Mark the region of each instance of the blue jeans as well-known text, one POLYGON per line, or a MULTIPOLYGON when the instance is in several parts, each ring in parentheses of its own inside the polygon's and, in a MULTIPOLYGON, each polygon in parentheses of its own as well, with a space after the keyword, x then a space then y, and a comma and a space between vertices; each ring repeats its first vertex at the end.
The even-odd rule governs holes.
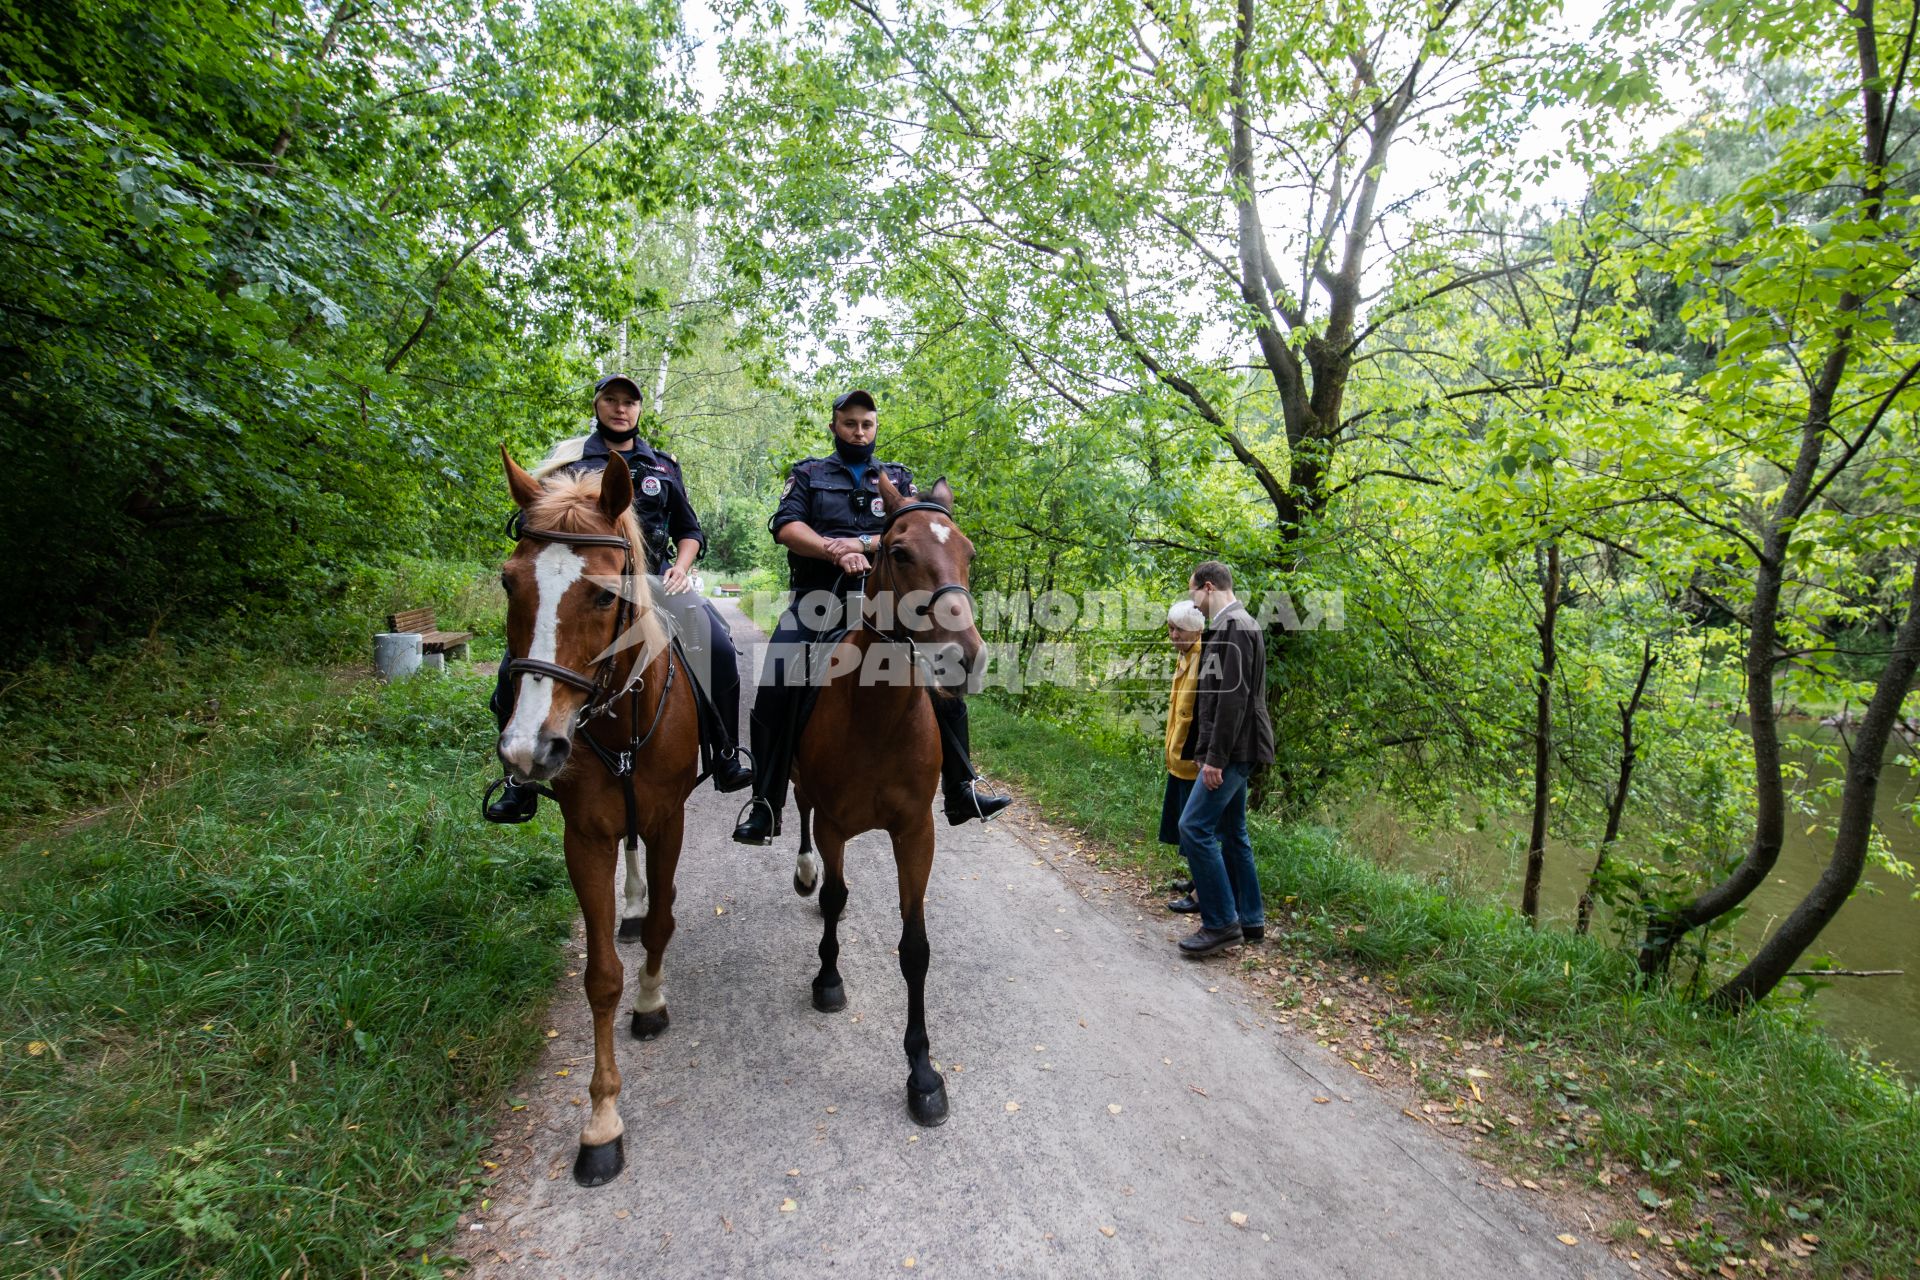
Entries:
POLYGON ((1210 791, 1201 780, 1194 783, 1179 822, 1180 848, 1189 865, 1203 926, 1217 929, 1232 926, 1264 926, 1264 906, 1246 823, 1246 800, 1251 764, 1231 763, 1223 769, 1223 783, 1210 791))

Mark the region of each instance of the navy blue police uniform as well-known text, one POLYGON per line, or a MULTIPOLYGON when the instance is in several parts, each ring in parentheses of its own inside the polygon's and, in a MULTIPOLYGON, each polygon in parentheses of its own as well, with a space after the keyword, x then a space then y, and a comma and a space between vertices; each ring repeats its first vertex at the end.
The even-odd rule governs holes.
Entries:
MULTIPOLYGON (((779 816, 785 804, 794 743, 794 720, 808 679, 808 648, 822 632, 844 625, 842 604, 849 592, 864 589, 864 578, 846 575, 832 562, 788 552, 790 599, 771 637, 749 723, 755 767, 755 798, 748 811, 764 806, 759 815, 768 837, 779 834, 779 816)), ((801 521, 823 538, 871 539, 870 559, 888 523, 877 477, 883 472, 902 496, 915 495, 912 473, 905 465, 877 460, 851 465, 836 454, 802 460, 792 467, 783 495, 768 524, 775 537, 787 525, 801 521)), ((951 822, 979 813, 970 789, 975 776, 968 761, 968 725, 964 698, 932 698, 942 737, 942 780, 951 822)), ((744 821, 734 838, 744 843, 765 843, 761 838, 748 839, 749 825, 744 821)), ((812 661, 823 669, 827 654, 815 651, 812 661)))

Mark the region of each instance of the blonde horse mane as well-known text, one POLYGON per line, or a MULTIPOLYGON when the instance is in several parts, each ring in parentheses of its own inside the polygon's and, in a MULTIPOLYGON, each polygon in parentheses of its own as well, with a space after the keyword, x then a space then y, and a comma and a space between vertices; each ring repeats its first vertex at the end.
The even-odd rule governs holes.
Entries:
MULTIPOLYGON (((604 518, 599 507, 603 470, 550 475, 542 481, 541 494, 525 509, 524 519, 530 526, 567 533, 600 533, 604 518)), ((635 565, 639 567, 640 582, 630 585, 636 607, 636 623, 642 648, 629 677, 629 685, 652 660, 666 649, 669 639, 645 576, 654 572, 637 520, 630 507, 614 523, 614 532, 628 540, 635 565)))
POLYGON ((554 446, 547 457, 531 470, 530 474, 537 480, 545 480, 550 474, 579 462, 583 454, 588 435, 562 440, 554 446))

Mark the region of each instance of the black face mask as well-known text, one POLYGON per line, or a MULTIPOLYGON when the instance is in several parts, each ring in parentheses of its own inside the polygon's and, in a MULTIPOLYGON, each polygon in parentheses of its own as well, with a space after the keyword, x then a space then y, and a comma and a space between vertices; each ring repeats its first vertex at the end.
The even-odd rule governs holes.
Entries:
POLYGON ((596 427, 600 435, 611 443, 618 444, 626 443, 635 439, 639 434, 637 426, 622 432, 614 431, 596 419, 596 427))
POLYGON ((836 457, 848 465, 859 465, 869 463, 874 453, 875 442, 871 441, 863 445, 853 444, 835 435, 835 449, 836 457))

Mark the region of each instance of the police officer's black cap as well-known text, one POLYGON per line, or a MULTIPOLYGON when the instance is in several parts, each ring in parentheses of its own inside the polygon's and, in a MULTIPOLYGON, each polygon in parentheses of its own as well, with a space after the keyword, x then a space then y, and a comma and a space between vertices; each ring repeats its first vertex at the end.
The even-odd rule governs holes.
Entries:
POLYGON ((832 402, 833 411, 837 412, 850 406, 864 407, 877 412, 876 402, 869 391, 857 388, 844 392, 832 402))
POLYGON ((630 376, 620 373, 609 373, 600 377, 595 384, 594 390, 596 399, 603 393, 610 384, 623 383, 632 390, 635 399, 644 399, 644 394, 638 382, 630 376))

